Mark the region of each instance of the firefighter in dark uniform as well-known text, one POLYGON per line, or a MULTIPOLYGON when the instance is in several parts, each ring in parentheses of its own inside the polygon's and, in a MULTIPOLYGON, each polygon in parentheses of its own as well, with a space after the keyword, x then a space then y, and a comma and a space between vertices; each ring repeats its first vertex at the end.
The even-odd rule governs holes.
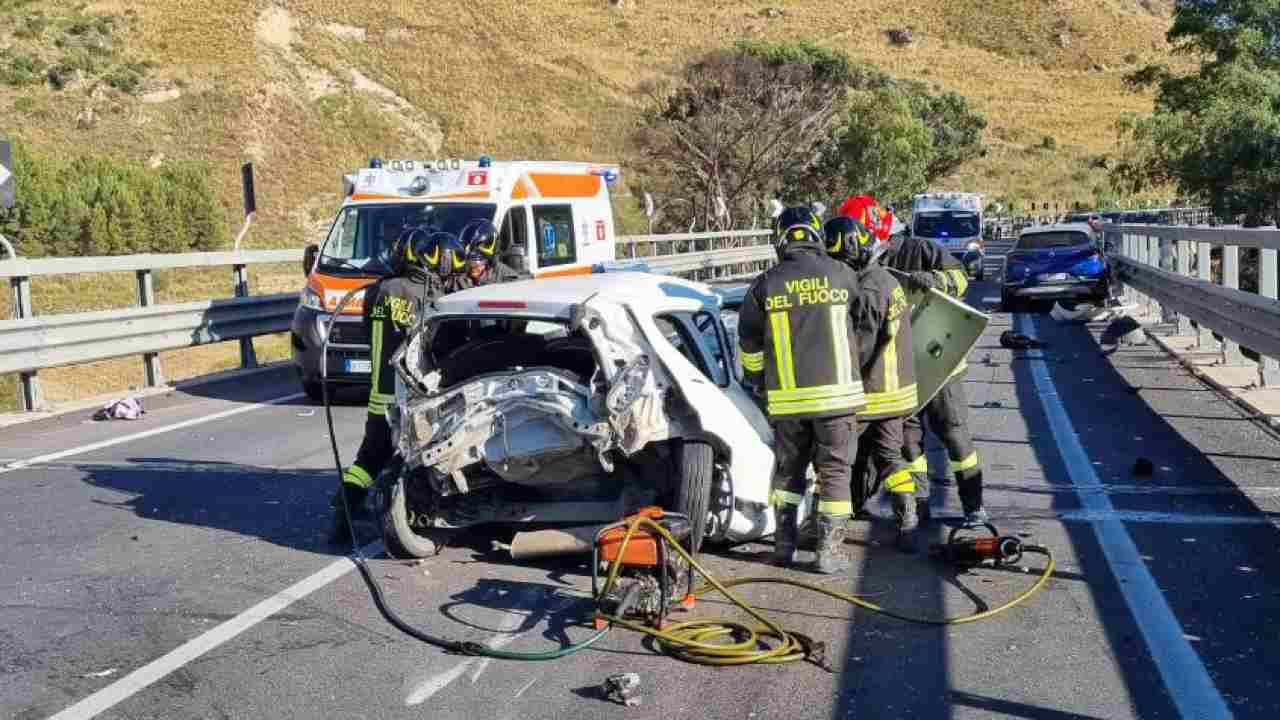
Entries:
POLYGON ((811 462, 818 475, 816 571, 829 574, 849 567, 841 551, 844 526, 852 511, 850 473, 857 445, 855 413, 865 405, 862 383, 854 359, 859 352, 849 309, 858 296, 857 280, 850 269, 826 255, 820 219, 807 207, 785 209, 774 224, 780 262, 754 280, 746 295, 739 316, 740 353, 748 384, 764 396, 766 412, 774 429, 777 464, 772 502, 778 517, 773 560, 781 565, 793 564, 798 534, 798 510, 807 488, 806 471, 811 462))
MULTIPOLYGON (((395 450, 386 413, 395 396, 395 374, 390 360, 419 318, 425 304, 444 293, 444 272, 462 263, 452 248, 442 246, 439 234, 433 235, 420 228, 410 228, 399 235, 390 252, 391 274, 368 286, 365 292, 363 318, 370 345, 372 372, 364 437, 354 463, 344 471, 342 489, 353 519, 368 516, 366 500, 376 478, 392 457, 395 450)), ((333 539, 337 542, 348 540, 352 532, 346 521, 341 499, 335 495, 332 504, 335 514, 333 539)))
MULTIPOLYGON (((907 419, 904 424, 904 455, 915 479, 917 510, 920 522, 926 523, 930 520, 929 504, 928 466, 923 444, 924 429, 921 421, 927 417, 928 429, 940 438, 948 453, 950 473, 955 477, 967 525, 986 523, 989 517, 983 505, 983 474, 970 431, 968 407, 964 384, 967 365, 961 362, 943 387, 920 413, 907 419)), ((936 289, 957 299, 963 299, 968 283, 966 272, 961 264, 933 240, 913 237, 909 232, 900 232, 893 238, 888 251, 880 258, 885 266, 907 274, 906 285, 912 290, 936 289)))
POLYGON ((913 360, 910 309, 905 293, 896 279, 884 267, 872 261, 879 244, 871 230, 852 218, 837 217, 827 222, 824 228, 829 255, 850 266, 857 274, 860 298, 853 311, 860 352, 858 360, 867 403, 857 415, 861 427, 853 470, 853 502, 855 512, 882 487, 889 493, 898 527, 898 547, 906 552, 914 551, 918 523, 914 496, 915 483, 902 452, 904 419, 914 413, 918 402, 913 360))

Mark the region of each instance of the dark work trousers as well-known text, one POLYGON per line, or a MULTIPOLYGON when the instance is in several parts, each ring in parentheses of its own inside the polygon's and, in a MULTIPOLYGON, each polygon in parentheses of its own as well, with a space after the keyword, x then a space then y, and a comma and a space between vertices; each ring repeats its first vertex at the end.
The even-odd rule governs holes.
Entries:
POLYGON ((817 474, 818 495, 817 512, 845 518, 852 513, 851 492, 851 461, 857 454, 857 418, 850 416, 804 420, 777 420, 773 421, 778 468, 775 479, 774 505, 800 506, 808 484, 806 473, 811 462, 817 474))
POLYGON ((915 482, 917 497, 929 498, 928 466, 923 442, 925 428, 922 421, 927 423, 928 429, 938 437, 947 451, 949 460, 949 471, 955 478, 965 513, 980 509, 983 503, 983 474, 970 432, 968 406, 964 386, 964 372, 949 381, 920 413, 905 420, 903 454, 915 482))
POLYGON ((369 413, 366 420, 364 436, 355 461, 344 473, 344 483, 370 489, 377 477, 391 459, 394 453, 390 427, 384 414, 369 413))
POLYGON ((852 496, 854 512, 858 511, 883 487, 890 492, 914 492, 913 478, 903 455, 904 437, 904 417, 861 421, 857 443, 857 450, 852 472, 852 496))

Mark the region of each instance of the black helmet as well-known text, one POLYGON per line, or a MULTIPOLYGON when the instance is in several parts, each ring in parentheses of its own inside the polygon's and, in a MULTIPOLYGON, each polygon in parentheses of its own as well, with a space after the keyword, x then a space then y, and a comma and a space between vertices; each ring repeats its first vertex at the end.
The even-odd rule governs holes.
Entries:
POLYGON ((786 209, 776 217, 774 228, 775 244, 783 246, 792 242, 810 242, 823 243, 822 228, 821 220, 811 208, 804 206, 794 206, 786 209))
POLYGON ((448 232, 440 231, 432 234, 431 238, 434 245, 438 248, 437 257, 432 264, 436 272, 442 276, 459 273, 465 269, 465 250, 457 236, 448 232))
POLYGON ((833 257, 849 263, 857 269, 862 269, 869 263, 877 240, 871 231, 864 225, 853 218, 838 216, 828 221, 824 228, 827 253, 833 257))
POLYGON ((495 261, 498 242, 498 231, 496 226, 490 221, 486 219, 476 219, 465 225, 459 235, 459 240, 464 250, 466 260, 482 259, 491 264, 495 261))
POLYGON ((392 273, 396 275, 403 275, 411 269, 427 271, 438 261, 439 247, 435 242, 434 237, 421 227, 410 227, 401 232, 392 247, 390 257, 392 273))

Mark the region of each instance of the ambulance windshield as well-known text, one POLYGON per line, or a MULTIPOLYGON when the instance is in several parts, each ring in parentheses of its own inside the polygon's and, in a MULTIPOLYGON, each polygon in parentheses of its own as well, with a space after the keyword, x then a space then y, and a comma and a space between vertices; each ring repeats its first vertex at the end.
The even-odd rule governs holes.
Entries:
POLYGON ((492 204, 424 203, 402 203, 343 207, 331 228, 318 263, 318 269, 330 274, 384 274, 390 271, 390 250, 397 237, 407 228, 421 227, 430 233, 441 231, 456 235, 472 220, 481 219, 494 220, 496 206, 492 204))
POLYGON ((944 211, 942 212, 918 212, 914 217, 915 235, 919 237, 942 240, 957 238, 965 238, 977 236, 980 232, 978 217, 976 213, 965 211, 944 211))

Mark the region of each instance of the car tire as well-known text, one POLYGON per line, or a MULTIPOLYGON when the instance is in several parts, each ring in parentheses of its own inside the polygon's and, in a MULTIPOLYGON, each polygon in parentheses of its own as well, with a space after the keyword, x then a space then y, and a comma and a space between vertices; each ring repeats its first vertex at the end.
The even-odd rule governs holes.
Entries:
MULTIPOLYGON (((320 381, 314 381, 310 382, 303 382, 303 389, 307 397, 314 402, 323 402, 323 388, 320 381)), ((332 386, 330 390, 332 397, 332 386)))
POLYGON ((433 530, 424 535, 414 530, 409 519, 404 477, 400 476, 384 492, 384 501, 381 511, 382 532, 385 550, 391 558, 402 559, 427 558, 436 555, 442 547, 450 532, 445 530, 433 530))
POLYGON ((674 511, 686 515, 690 522, 690 534, 688 548, 692 554, 697 555, 706 537, 714 463, 714 452, 709 444, 696 442, 682 442, 679 447, 676 458, 678 472, 674 511))

